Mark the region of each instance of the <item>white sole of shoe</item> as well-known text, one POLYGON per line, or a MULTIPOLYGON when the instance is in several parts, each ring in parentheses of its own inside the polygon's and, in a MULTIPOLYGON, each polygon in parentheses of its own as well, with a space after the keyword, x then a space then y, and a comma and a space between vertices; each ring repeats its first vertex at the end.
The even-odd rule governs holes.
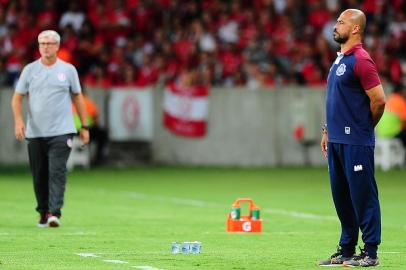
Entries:
POLYGON ((59 218, 55 217, 56 216, 51 216, 50 218, 49 216, 47 223, 49 227, 58 227, 60 226, 60 222, 59 218))

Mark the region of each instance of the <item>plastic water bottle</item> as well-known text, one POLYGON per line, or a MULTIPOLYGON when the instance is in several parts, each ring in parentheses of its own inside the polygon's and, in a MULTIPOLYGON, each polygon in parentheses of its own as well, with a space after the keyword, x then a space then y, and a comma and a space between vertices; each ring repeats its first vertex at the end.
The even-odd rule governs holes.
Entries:
POLYGON ((191 253, 194 254, 199 254, 201 251, 201 242, 195 241, 191 243, 191 253))
POLYGON ((259 220, 260 218, 260 210, 258 208, 254 208, 253 210, 252 208, 250 215, 252 220, 259 220))
POLYGON ((239 220, 240 219, 241 211, 240 207, 234 206, 233 205, 231 212, 231 218, 235 220, 239 220))
POLYGON ((191 247, 192 245, 191 244, 193 243, 189 242, 183 242, 182 245, 181 249, 182 253, 183 254, 187 254, 191 253, 191 247))
POLYGON ((177 254, 181 252, 181 244, 177 242, 172 242, 171 249, 171 250, 173 254, 177 254))
POLYGON ((196 241, 192 242, 186 241, 181 243, 177 242, 172 242, 171 247, 172 254, 180 254, 178 253, 187 254, 197 254, 201 253, 201 242, 196 241))

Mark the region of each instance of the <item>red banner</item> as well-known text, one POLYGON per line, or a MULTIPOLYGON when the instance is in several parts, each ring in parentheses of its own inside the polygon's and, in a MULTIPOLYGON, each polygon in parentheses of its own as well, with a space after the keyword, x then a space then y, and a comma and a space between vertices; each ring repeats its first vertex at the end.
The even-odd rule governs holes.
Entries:
POLYGON ((165 88, 164 97, 164 126, 177 135, 188 137, 201 137, 206 134, 208 113, 208 94, 209 90, 208 87, 204 86, 180 87, 174 84, 171 84, 165 88))

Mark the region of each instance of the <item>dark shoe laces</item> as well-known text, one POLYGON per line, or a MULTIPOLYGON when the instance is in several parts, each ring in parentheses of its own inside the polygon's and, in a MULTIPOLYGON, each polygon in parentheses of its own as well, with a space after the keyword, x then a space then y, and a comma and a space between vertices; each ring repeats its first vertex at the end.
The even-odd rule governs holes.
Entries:
POLYGON ((368 254, 366 250, 364 249, 366 248, 363 248, 359 247, 360 251, 360 254, 359 255, 355 255, 353 256, 353 260, 358 261, 362 259, 363 259, 368 256, 368 254))
POLYGON ((331 257, 331 259, 334 258, 341 256, 342 256, 343 252, 341 247, 339 246, 337 246, 337 252, 331 255, 330 259, 331 257))

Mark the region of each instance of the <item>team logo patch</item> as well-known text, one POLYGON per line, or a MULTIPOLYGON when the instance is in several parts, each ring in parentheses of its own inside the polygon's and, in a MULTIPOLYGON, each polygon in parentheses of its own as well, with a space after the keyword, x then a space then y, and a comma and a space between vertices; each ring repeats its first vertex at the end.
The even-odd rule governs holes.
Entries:
POLYGON ((343 75, 344 74, 346 70, 346 66, 345 64, 341 64, 337 69, 336 71, 336 75, 339 76, 343 75))
POLYGON ((73 142, 71 138, 67 139, 67 146, 71 148, 72 148, 73 144, 73 142))
POLYGON ((62 82, 66 81, 66 75, 63 73, 58 73, 57 76, 58 80, 62 82))

